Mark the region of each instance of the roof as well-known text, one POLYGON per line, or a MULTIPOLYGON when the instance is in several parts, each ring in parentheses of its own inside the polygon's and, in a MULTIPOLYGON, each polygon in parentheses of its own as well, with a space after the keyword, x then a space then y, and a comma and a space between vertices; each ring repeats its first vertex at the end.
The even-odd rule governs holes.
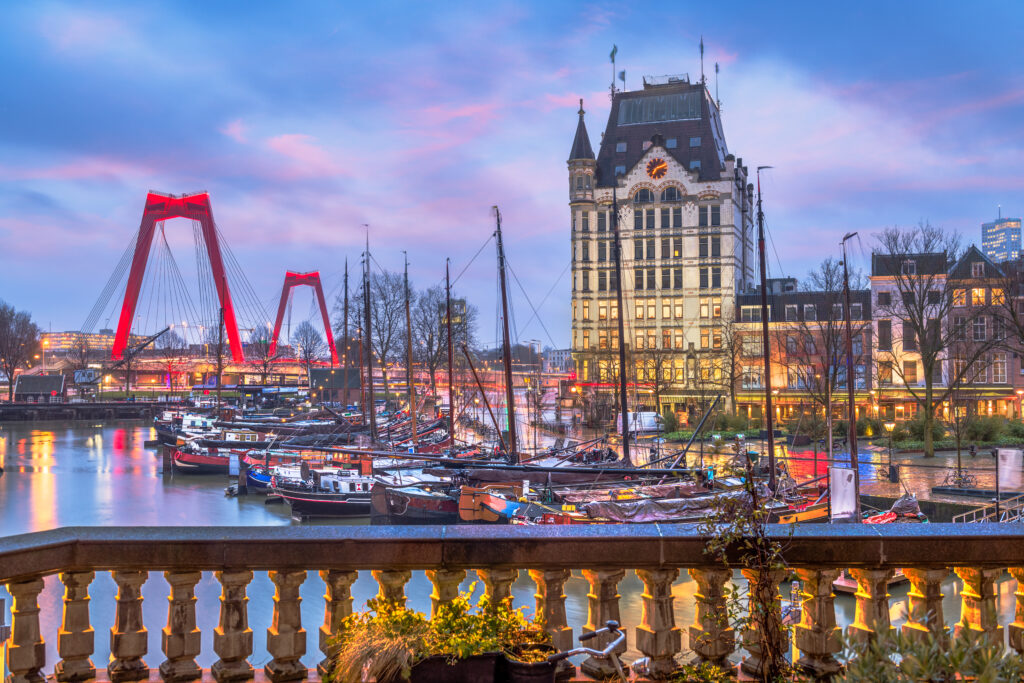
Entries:
POLYGON ((983 262, 986 264, 984 277, 990 278, 997 277, 1003 277, 1004 273, 999 267, 972 244, 950 270, 949 275, 950 279, 955 279, 959 280, 968 279, 975 279, 972 273, 971 264, 978 262, 983 262))
POLYGON ((598 154, 597 186, 612 187, 615 183, 614 168, 624 165, 627 173, 640 161, 645 152, 644 143, 656 139, 663 147, 666 140, 674 138, 677 142, 675 148, 666 148, 666 152, 685 168, 689 169, 691 160, 700 160, 700 179, 719 179, 724 166, 725 157, 729 154, 725 141, 718 110, 703 84, 692 84, 684 80, 675 80, 663 85, 644 84, 642 91, 615 92, 608 121, 598 154), (626 142, 626 152, 616 152, 616 144, 626 142), (699 144, 691 148, 690 139, 700 138, 699 144))
POLYGON ((871 276, 888 277, 897 275, 901 271, 897 265, 908 259, 916 263, 915 274, 920 275, 932 275, 945 274, 948 267, 947 258, 944 252, 905 254, 896 255, 872 253, 871 276))
POLYGON ((569 157, 569 160, 583 159, 594 160, 594 155, 584 121, 583 99, 581 99, 578 113, 579 117, 578 124, 569 157))
POLYGON ((330 389, 334 390, 343 389, 358 390, 361 385, 361 374, 358 368, 310 368, 310 386, 314 389, 330 389))
POLYGON ((55 391, 57 395, 63 395, 65 378, 62 374, 46 375, 29 375, 21 374, 16 377, 14 392, 16 394, 37 394, 52 395, 55 391))
MULTIPOLYGON (((830 292, 816 290, 814 291, 800 291, 781 293, 770 292, 767 300, 771 322, 785 322, 785 305, 798 305, 798 320, 804 320, 805 304, 815 304, 815 316, 818 322, 831 319, 831 305, 844 303, 845 297, 842 291, 830 292)), ((871 291, 866 289, 850 289, 850 304, 860 304, 862 308, 861 320, 870 320, 872 312, 871 305, 871 291)), ((760 290, 736 295, 736 320, 740 320, 740 308, 751 306, 760 306, 761 302, 760 290)))

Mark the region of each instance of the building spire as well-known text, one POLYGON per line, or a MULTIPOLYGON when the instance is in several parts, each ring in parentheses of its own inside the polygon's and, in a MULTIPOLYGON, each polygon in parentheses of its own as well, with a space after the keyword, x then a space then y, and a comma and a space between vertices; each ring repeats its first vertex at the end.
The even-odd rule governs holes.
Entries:
POLYGON ((579 159, 594 160, 595 156, 590 143, 584 120, 583 101, 581 97, 578 113, 579 119, 569 158, 570 160, 579 159))

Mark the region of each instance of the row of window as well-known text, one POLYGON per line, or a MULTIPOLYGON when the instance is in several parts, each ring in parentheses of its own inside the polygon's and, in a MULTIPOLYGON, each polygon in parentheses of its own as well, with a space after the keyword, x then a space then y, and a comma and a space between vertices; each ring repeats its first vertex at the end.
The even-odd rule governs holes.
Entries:
MULTIPOLYGON (((626 154, 628 147, 628 142, 624 140, 618 140, 615 149, 616 154, 626 154)), ((665 149, 674 149, 678 148, 678 138, 673 137, 665 139, 665 149)), ((689 148, 696 148, 701 146, 701 136, 694 136, 689 138, 689 148)), ((652 143, 649 141, 642 142, 642 150, 645 151, 651 147, 652 143)))
MULTIPOLYGON (((688 168, 691 170, 701 170, 701 161, 698 159, 692 159, 689 161, 688 168)), ((623 164, 619 164, 614 167, 614 172, 616 176, 625 175, 626 171, 626 166, 623 164)))
MULTIPOLYGON (((649 230, 679 228, 683 228, 682 211, 682 206, 639 209, 633 210, 633 230, 649 230), (660 221, 655 219, 660 217, 660 221)), ((698 207, 698 227, 721 227, 721 205, 706 205, 698 207)), ((591 223, 590 212, 585 210, 578 213, 573 213, 573 231, 589 232, 591 223), (577 214, 579 218, 577 223, 577 214)), ((596 212, 596 232, 610 232, 612 228, 612 211, 600 210, 596 212)))
MULTIPOLYGON (((761 305, 756 305, 740 306, 740 321, 745 322, 761 322, 761 305)), ((818 321, 819 307, 814 304, 803 304, 804 321, 818 321)), ((799 305, 787 303, 784 307, 784 316, 786 321, 798 321, 799 305)), ((822 320, 830 320, 840 321, 844 320, 844 304, 835 302, 832 307, 831 318, 822 318, 822 320)), ((859 303, 852 303, 850 307, 850 320, 859 321, 864 319, 863 305, 859 303)), ((771 320, 771 308, 768 308, 769 320, 771 320)))
MULTIPOLYGON (((684 298, 661 298, 661 320, 678 320, 684 318, 684 298)), ((722 315, 722 297, 704 297, 699 299, 699 315, 701 319, 720 319, 722 315)), ((658 299, 637 299, 634 303, 635 316, 637 320, 658 320, 658 299)), ((598 321, 611 320, 618 320, 618 304, 614 301, 598 301, 596 305, 597 317, 598 321)), ((581 321, 587 321, 591 320, 592 303, 588 300, 582 300, 580 304, 581 321)), ((578 319, 575 301, 573 307, 573 320, 578 319)))
MULTIPOLYGON (((650 260, 656 260, 658 256, 657 246, 660 239, 660 258, 665 260, 683 258, 683 237, 665 237, 663 238, 639 238, 633 240, 633 256, 635 261, 650 260)), ((721 258, 721 235, 704 235, 698 237, 698 258, 721 258)), ((597 240, 597 262, 607 262, 613 260, 614 243, 609 240, 597 240)), ((579 246, 580 262, 591 262, 591 247, 589 241, 580 241, 579 246)))

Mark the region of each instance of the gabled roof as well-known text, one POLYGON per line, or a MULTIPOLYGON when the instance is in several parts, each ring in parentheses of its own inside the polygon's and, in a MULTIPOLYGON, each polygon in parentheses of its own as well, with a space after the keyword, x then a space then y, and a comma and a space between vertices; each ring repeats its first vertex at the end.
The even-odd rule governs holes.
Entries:
POLYGON ((1005 276, 1003 270, 986 256, 972 244, 955 264, 950 268, 949 273, 950 279, 975 279, 972 273, 971 264, 978 262, 983 262, 986 264, 984 277, 988 278, 1005 276))
POLYGON ((948 269, 946 253, 933 252, 929 253, 907 254, 896 255, 872 253, 871 276, 884 277, 890 277, 898 275, 901 271, 903 262, 909 260, 915 262, 915 271, 917 275, 932 275, 945 274, 948 269))
POLYGON ((580 159, 594 160, 595 156, 593 151, 591 145, 584 121, 583 99, 581 99, 578 113, 579 117, 578 124, 569 157, 569 161, 580 159))

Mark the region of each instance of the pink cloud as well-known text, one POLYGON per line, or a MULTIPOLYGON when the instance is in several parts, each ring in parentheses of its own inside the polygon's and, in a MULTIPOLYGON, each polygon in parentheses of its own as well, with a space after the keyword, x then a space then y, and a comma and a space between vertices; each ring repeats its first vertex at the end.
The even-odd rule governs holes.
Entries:
POLYGON ((248 142, 246 135, 247 127, 242 121, 241 119, 235 119, 221 128, 219 132, 231 138, 240 143, 244 144, 248 142))
POLYGON ((433 106, 420 110, 416 118, 416 124, 432 126, 444 125, 459 119, 470 119, 477 123, 485 123, 496 119, 496 103, 482 103, 480 104, 468 104, 454 107, 450 106, 433 106))
POLYGON ((303 134, 283 134, 266 140, 266 146, 281 155, 295 162, 287 175, 294 177, 327 176, 346 175, 346 171, 334 161, 326 150, 316 144, 316 138, 303 134))
POLYGON ((45 39, 54 47, 62 51, 74 50, 83 48, 87 49, 102 48, 118 41, 123 41, 128 32, 123 22, 115 17, 98 13, 61 8, 56 11, 47 13, 42 22, 41 31, 45 39))

